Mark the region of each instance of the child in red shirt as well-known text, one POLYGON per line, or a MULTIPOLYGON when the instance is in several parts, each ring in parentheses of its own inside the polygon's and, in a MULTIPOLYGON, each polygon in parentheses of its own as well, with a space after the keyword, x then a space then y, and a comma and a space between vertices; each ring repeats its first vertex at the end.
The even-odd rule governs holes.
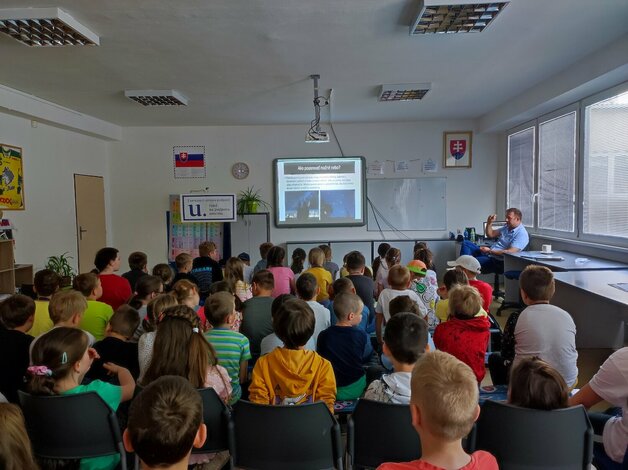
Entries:
POLYGON ((485 359, 489 338, 489 322, 486 316, 474 316, 482 309, 482 299, 478 291, 471 286, 459 285, 449 291, 449 310, 450 320, 437 326, 433 338, 436 348, 449 353, 471 367, 479 383, 485 377, 485 359))

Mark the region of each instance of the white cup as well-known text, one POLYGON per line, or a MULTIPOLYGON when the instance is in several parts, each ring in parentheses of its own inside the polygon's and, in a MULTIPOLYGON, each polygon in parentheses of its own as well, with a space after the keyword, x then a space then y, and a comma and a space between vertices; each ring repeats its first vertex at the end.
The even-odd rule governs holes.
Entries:
POLYGON ((543 244, 541 248, 541 252, 545 253, 549 253, 552 252, 552 246, 549 244, 543 244))

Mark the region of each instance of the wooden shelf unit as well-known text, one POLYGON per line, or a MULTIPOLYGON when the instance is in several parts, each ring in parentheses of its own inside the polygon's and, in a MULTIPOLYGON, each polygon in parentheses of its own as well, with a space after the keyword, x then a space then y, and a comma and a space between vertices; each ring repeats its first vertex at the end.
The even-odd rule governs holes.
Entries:
POLYGON ((14 255, 13 240, 0 240, 0 294, 14 294, 17 287, 20 287, 24 284, 33 284, 33 266, 24 264, 15 264, 14 259, 14 255))

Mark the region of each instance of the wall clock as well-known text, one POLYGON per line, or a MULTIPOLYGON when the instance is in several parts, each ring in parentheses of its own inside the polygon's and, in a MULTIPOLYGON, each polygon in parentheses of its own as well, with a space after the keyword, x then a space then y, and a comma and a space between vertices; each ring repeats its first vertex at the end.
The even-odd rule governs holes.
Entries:
POLYGON ((231 168, 231 172, 234 178, 241 180, 247 178, 250 172, 249 165, 243 162, 238 162, 234 164, 233 164, 231 168))

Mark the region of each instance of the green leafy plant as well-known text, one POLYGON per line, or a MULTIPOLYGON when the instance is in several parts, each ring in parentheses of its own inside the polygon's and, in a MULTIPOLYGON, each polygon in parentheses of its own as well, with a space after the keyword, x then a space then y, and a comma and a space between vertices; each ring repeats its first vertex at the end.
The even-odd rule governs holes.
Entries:
POLYGON ((244 190, 240 191, 237 195, 237 213, 241 215, 245 213, 256 213, 260 207, 267 209, 270 209, 270 205, 261 198, 259 189, 256 189, 252 186, 244 190))
POLYGON ((66 252, 58 256, 50 256, 47 261, 46 268, 51 270, 58 274, 61 278, 70 278, 70 283, 76 272, 75 271, 69 262, 69 260, 74 258, 66 252))

